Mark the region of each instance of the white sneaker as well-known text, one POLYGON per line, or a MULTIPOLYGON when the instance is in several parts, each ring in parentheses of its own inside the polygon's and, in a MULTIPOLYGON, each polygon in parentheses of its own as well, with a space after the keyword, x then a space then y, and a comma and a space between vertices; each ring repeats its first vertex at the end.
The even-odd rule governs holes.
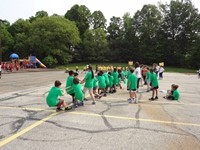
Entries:
POLYGON ((132 103, 133 99, 131 98, 130 97, 127 101, 130 103, 132 103))
POLYGON ((137 104, 138 103, 138 99, 136 97, 135 99, 135 103, 137 104))

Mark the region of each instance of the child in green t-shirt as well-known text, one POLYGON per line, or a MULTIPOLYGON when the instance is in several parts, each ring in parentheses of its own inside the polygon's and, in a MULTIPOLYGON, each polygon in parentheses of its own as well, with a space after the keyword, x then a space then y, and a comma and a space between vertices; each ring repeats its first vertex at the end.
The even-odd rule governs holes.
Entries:
POLYGON ((109 89, 110 87, 109 92, 109 93, 113 93, 114 89, 113 82, 114 78, 111 74, 111 72, 108 72, 109 84, 109 89))
POLYGON ((99 88, 98 89, 98 95, 100 92, 101 91, 104 93, 103 96, 107 96, 106 93, 106 80, 104 76, 103 77, 103 73, 101 70, 98 74, 98 78, 97 76, 99 88))
POLYGON ((74 82, 73 87, 75 94, 75 101, 74 106, 77 107, 79 106, 77 105, 82 106, 85 104, 83 103, 84 95, 82 89, 82 87, 80 83, 78 78, 76 76, 73 80, 73 84, 74 82))
POLYGON ((131 68, 130 73, 128 80, 128 86, 127 84, 129 91, 130 89, 129 95, 130 93, 130 98, 128 99, 129 103, 132 103, 134 100, 136 104, 138 102, 136 93, 137 89, 137 83, 138 79, 134 73, 133 74, 134 70, 132 69, 131 68))
POLYGON ((180 96, 180 94, 178 90, 178 87, 180 86, 173 84, 171 86, 171 91, 166 95, 168 96, 163 97, 169 100, 179 100, 180 96))
POLYGON ((156 73, 154 73, 153 69, 150 69, 150 81, 152 84, 152 97, 148 100, 153 100, 151 101, 158 99, 158 90, 159 86, 157 77, 156 73), (155 93, 156 93, 156 97, 154 98, 155 93))
POLYGON ((102 96, 99 94, 97 92, 98 85, 97 84, 98 80, 96 76, 95 76, 93 80, 93 93, 95 98, 99 98, 99 100, 102 96))
POLYGON ((53 107, 57 106, 57 109, 55 110, 59 111, 62 110, 61 107, 62 105, 65 109, 65 111, 70 110, 73 108, 71 107, 66 105, 66 104, 63 99, 58 98, 58 96, 62 96, 63 94, 60 88, 61 86, 61 82, 57 80, 55 82, 55 86, 51 88, 51 90, 49 92, 47 98, 46 96, 46 101, 49 107, 53 107))
POLYGON ((75 94, 73 89, 73 85, 74 73, 71 69, 69 72, 69 76, 67 77, 66 84, 66 90, 67 94, 71 95, 72 97, 72 101, 74 104, 74 98, 75 94))

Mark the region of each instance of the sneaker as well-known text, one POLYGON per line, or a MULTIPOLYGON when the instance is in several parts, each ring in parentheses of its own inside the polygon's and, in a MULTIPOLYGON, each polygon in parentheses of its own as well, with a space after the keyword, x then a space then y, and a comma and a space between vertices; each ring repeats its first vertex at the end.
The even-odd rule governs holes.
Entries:
POLYGON ((72 108, 73 107, 69 106, 65 108, 65 111, 71 110, 72 108))
POLYGON ((80 106, 84 106, 84 104, 85 103, 81 102, 77 105, 80 106))
POLYGON ((103 96, 106 97, 107 96, 105 92, 103 96))
POLYGON ((150 90, 145 91, 148 92, 150 92, 150 90))
POLYGON ((56 111, 57 112, 62 111, 62 109, 61 108, 57 108, 56 111))
POLYGON ((96 103, 97 102, 93 101, 92 104, 95 105, 96 103))
POLYGON ((132 103, 132 102, 134 99, 133 98, 129 98, 127 101, 130 103, 132 103))
POLYGON ((157 95, 154 99, 155 100, 159 99, 158 98, 157 95))
POLYGON ((78 107, 78 104, 74 104, 73 107, 76 108, 78 107))
POLYGON ((148 100, 154 101, 154 98, 153 97, 148 100))
POLYGON ((84 98, 84 101, 88 101, 88 99, 86 98, 84 98))

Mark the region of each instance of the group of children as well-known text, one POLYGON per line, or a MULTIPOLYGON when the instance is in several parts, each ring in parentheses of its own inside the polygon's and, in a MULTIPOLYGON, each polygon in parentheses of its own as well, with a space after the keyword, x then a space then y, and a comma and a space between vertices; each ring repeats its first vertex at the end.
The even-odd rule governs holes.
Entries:
MULTIPOLYGON (((130 98, 128 100, 129 104, 134 102, 138 104, 137 93, 139 89, 140 80, 144 79, 144 81, 147 86, 147 92, 152 91, 152 97, 148 100, 154 100, 158 99, 158 90, 159 86, 157 74, 156 70, 152 67, 150 70, 148 66, 142 66, 136 61, 134 68, 130 66, 130 69, 123 69, 123 70, 115 68, 112 70, 103 71, 99 70, 95 76, 91 65, 87 65, 87 72, 83 80, 80 80, 78 76, 78 72, 71 71, 73 70, 68 71, 69 75, 66 80, 66 87, 65 91, 72 97, 72 101, 75 107, 82 106, 84 105, 84 101, 88 101, 85 97, 87 91, 89 91, 89 94, 92 100, 92 104, 95 105, 96 103, 95 98, 99 99, 103 96, 107 96, 107 93, 115 93, 118 87, 122 89, 121 82, 127 83, 127 89, 129 93, 130 98), (83 90, 81 84, 84 84, 83 90)), ((50 91, 46 99, 47 103, 50 107, 53 106, 57 106, 57 110, 59 110, 62 104, 66 111, 71 109, 71 107, 67 106, 62 99, 58 99, 57 97, 63 95, 59 88, 61 84, 60 81, 56 81, 54 87, 50 91), (53 100, 54 98, 54 102, 52 102, 53 100)), ((176 85, 176 90, 173 89, 172 95, 174 96, 173 100, 177 100, 176 94, 179 93, 176 85)))

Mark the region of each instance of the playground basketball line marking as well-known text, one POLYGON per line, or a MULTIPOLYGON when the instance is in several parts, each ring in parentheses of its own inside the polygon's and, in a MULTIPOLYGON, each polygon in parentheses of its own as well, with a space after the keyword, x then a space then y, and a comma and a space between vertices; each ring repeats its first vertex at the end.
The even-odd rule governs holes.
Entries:
MULTIPOLYGON (((189 126, 200 127, 200 124, 191 123, 177 122, 168 121, 160 120, 145 119, 141 118, 127 117, 123 116, 119 116, 105 115, 101 115, 93 113, 87 112, 69 112, 71 111, 67 112, 67 113, 77 115, 83 115, 87 116, 100 117, 112 118, 114 119, 129 120, 140 121, 147 122, 158 123, 167 124, 180 125, 189 126)), ((8 108, 12 109, 31 110, 36 110, 40 111, 41 110, 55 112, 55 110, 40 109, 38 108, 27 108, 11 107, 4 107, 0 106, 0 108, 8 108)))
POLYGON ((44 118, 39 121, 38 121, 35 123, 20 131, 15 134, 14 134, 2 141, 0 141, 0 147, 1 147, 11 142, 20 136, 26 133, 31 130, 40 125, 51 118, 59 113, 60 112, 55 112, 57 113, 54 113, 44 118))

